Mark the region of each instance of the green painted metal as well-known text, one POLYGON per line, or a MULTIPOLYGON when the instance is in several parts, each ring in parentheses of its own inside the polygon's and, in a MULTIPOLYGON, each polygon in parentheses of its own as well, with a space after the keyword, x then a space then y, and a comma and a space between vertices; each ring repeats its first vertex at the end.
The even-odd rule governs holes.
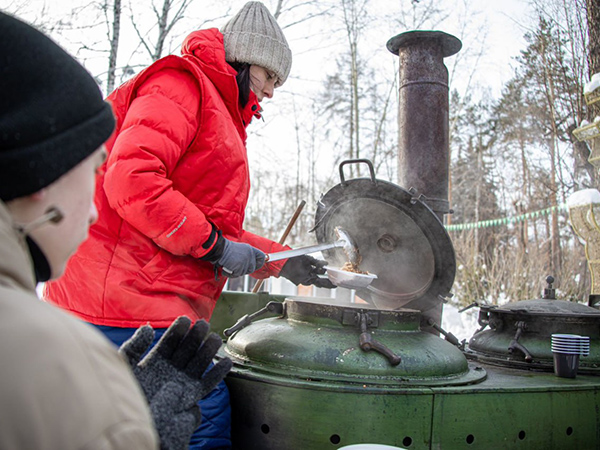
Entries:
POLYGON ((335 449, 345 445, 368 442, 403 447, 411 450, 434 449, 538 450, 559 449, 600 449, 598 432, 600 428, 599 403, 600 378, 593 376, 579 376, 575 379, 563 379, 547 373, 530 373, 485 365, 489 377, 480 383, 468 386, 420 388, 399 388, 395 391, 371 387, 349 389, 347 385, 309 381, 294 386, 279 384, 268 377, 254 377, 246 373, 234 372, 227 379, 232 401, 234 449, 286 450, 305 449, 318 450, 335 449))
POLYGON ((551 350, 552 334, 557 333, 577 334, 589 337, 590 343, 590 354, 580 359, 579 368, 587 373, 600 374, 600 310, 578 303, 553 299, 552 277, 547 277, 548 286, 544 292, 548 297, 509 303, 499 307, 491 305, 480 307, 479 324, 490 326, 473 335, 469 342, 469 355, 486 362, 508 364, 514 367, 530 368, 553 371, 553 355, 551 350), (525 352, 530 356, 527 360, 525 352))
POLYGON ((473 373, 469 368, 467 360, 460 350, 445 340, 419 329, 420 312, 408 310, 404 312, 382 311, 361 308, 354 305, 336 306, 288 299, 284 302, 285 312, 283 316, 258 320, 231 336, 224 351, 239 366, 261 373, 290 378, 292 384, 294 379, 300 378, 384 385, 396 385, 400 383, 409 383, 413 385, 466 384, 474 382, 483 377, 485 373, 473 373), (399 364, 393 365, 388 358, 381 353, 361 349, 360 342, 361 329, 356 322, 356 315, 368 314, 373 323, 366 333, 402 359, 399 364))
MULTIPOLYGON (((508 355, 508 349, 513 338, 509 333, 498 333, 492 330, 486 330, 475 335, 471 340, 469 344, 469 349, 479 352, 480 355, 484 355, 504 360, 508 359, 521 362, 526 364, 522 353, 516 352, 508 355)), ((552 370, 553 364, 553 355, 551 349, 551 338, 548 336, 532 335, 526 334, 519 339, 519 343, 525 347, 534 358, 532 366, 538 368, 545 366, 548 370, 552 370)), ((590 349, 589 356, 580 358, 580 369, 598 369, 600 366, 600 339, 591 338, 590 341, 590 349)))
POLYGON ((245 328, 230 338, 225 353, 256 371, 295 378, 305 378, 325 380, 342 380, 359 383, 394 384, 405 382, 421 383, 427 385, 442 383, 464 383, 469 371, 467 361, 457 348, 443 340, 425 332, 407 332, 401 333, 379 330, 372 335, 400 356, 403 361, 394 368, 383 355, 375 352, 365 352, 359 348, 359 333, 356 328, 317 326, 313 327, 305 323, 294 323, 284 319, 270 318, 255 322, 256 326, 245 328))
POLYGON ((331 449, 359 442, 373 442, 401 446, 406 438, 413 444, 407 448, 428 448, 431 436, 431 414, 433 403, 433 396, 429 390, 413 390, 410 394, 386 395, 375 395, 369 393, 327 390, 316 390, 305 387, 300 389, 288 386, 276 386, 261 382, 254 382, 234 374, 227 379, 231 397, 233 416, 233 443, 235 449, 254 450, 276 449, 281 450, 308 449, 312 450, 331 449))
MULTIPOLYGON (((343 356, 357 372, 352 380, 351 369, 345 374, 332 369, 339 361, 339 354, 330 353, 334 341, 343 346, 346 338, 322 329, 332 326, 328 317, 312 324, 294 320, 284 325, 285 320, 275 317, 258 321, 234 335, 233 342, 251 331, 240 347, 235 366, 226 379, 231 396, 234 450, 327 450, 358 443, 387 444, 412 450, 437 449, 449 450, 472 449, 501 450, 600 449, 600 376, 579 373, 575 379, 559 378, 552 373, 505 367, 474 361, 468 363, 471 379, 452 385, 452 377, 439 377, 440 382, 426 385, 419 379, 397 379, 383 372, 369 378, 369 370, 361 374, 360 364, 370 365, 375 369, 386 361, 383 355, 371 352, 361 355, 355 346, 343 356), (313 356, 313 362, 302 350, 306 340, 313 350, 328 342, 328 351, 313 356), (315 336, 304 335, 307 328, 322 328, 315 336), (293 351, 297 354, 291 359, 284 354, 293 351), (328 371, 333 374, 330 378, 319 376, 328 371)), ((229 327, 241 316, 254 313, 269 302, 284 299, 262 294, 224 293, 213 324, 221 328, 229 327)), ((394 340, 388 341, 385 333, 400 333, 405 339, 420 333, 407 330, 405 323, 396 330, 376 330, 375 337, 406 357, 424 355, 434 342, 411 343, 416 347, 409 352, 395 347, 394 340)), ((444 341, 431 335, 428 339, 444 341)))
POLYGON ((600 378, 580 375, 575 379, 560 378, 550 373, 540 373, 489 366, 485 366, 489 377, 479 385, 457 389, 447 388, 433 389, 435 396, 432 427, 431 449, 483 449, 490 450, 519 449, 536 450, 559 449, 600 449, 599 429, 600 425, 599 404, 600 378))
POLYGON ((223 331, 232 326, 244 315, 249 315, 265 307, 265 305, 271 301, 277 301, 281 302, 287 297, 283 295, 273 295, 266 292, 260 292, 255 294, 251 293, 232 291, 223 291, 217 302, 210 321, 211 330, 223 337, 223 331))

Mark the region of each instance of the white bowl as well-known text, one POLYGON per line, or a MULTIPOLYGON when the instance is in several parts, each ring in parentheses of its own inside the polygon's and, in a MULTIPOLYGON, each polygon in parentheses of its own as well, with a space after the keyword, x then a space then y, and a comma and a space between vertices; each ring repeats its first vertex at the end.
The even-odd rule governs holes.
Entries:
POLYGON ((377 278, 377 275, 373 274, 361 274, 334 268, 327 266, 325 267, 329 279, 334 285, 351 289, 363 288, 369 286, 373 280, 377 278))

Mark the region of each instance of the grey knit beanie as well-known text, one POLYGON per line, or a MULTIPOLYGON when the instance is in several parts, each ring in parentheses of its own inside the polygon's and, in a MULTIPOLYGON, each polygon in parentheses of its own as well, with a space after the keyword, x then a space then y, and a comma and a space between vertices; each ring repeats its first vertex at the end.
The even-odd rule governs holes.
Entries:
POLYGON ((290 71, 292 60, 292 53, 281 29, 272 15, 261 2, 247 2, 242 9, 221 29, 224 39, 226 58, 227 62, 241 62, 260 66, 275 73, 278 79, 276 87, 281 86, 286 80, 290 71))

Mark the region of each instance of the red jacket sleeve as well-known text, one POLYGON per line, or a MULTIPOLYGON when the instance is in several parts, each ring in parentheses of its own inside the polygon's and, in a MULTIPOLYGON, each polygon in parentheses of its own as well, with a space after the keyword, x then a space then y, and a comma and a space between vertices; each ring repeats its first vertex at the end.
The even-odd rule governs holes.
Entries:
POLYGON ((181 193, 174 189, 170 177, 180 158, 195 137, 199 119, 200 88, 192 75, 182 70, 167 69, 153 75, 141 85, 127 112, 107 162, 104 189, 110 205, 126 221, 162 248, 175 255, 190 255, 197 258, 203 256, 209 249, 202 248, 202 244, 209 238, 212 227, 202 212, 181 193))

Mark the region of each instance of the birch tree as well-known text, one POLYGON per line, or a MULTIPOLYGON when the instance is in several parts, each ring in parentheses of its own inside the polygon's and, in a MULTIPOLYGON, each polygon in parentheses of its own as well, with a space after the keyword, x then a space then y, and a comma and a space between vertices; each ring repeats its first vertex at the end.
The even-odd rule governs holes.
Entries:
MULTIPOLYGON (((110 44, 110 48, 108 62, 107 80, 106 87, 106 92, 111 92, 114 90, 115 84, 117 60, 119 45, 121 26, 121 0, 113 0, 112 11, 112 26, 110 25, 111 21, 107 19, 108 29, 109 27, 108 37, 110 44)), ((104 6, 105 10, 109 10, 109 3, 105 1, 104 6)))

